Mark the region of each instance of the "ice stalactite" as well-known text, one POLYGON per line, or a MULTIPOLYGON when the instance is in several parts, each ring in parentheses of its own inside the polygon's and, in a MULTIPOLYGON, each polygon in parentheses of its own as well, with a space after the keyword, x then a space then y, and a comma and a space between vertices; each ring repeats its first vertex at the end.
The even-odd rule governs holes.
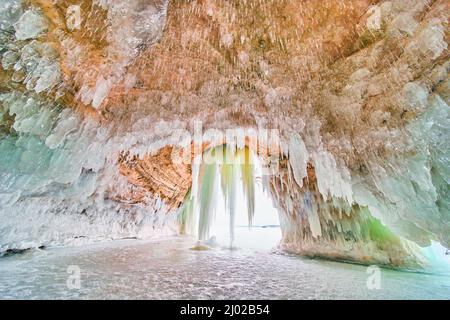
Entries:
MULTIPOLYGON (((441 272, 449 269, 450 263, 442 254, 429 254, 438 247, 430 247, 430 240, 423 242, 421 233, 411 234, 411 230, 420 230, 420 225, 425 220, 417 218, 415 227, 410 225, 404 220, 413 221, 412 212, 425 203, 434 203, 433 199, 423 199, 436 193, 429 190, 411 200, 408 205, 410 209, 398 220, 393 219, 402 209, 397 207, 393 213, 381 201, 370 201, 360 195, 361 181, 356 182, 350 176, 348 169, 339 167, 331 154, 324 152, 310 152, 305 147, 300 136, 290 140, 289 149, 289 159, 281 160, 281 170, 269 181, 274 200, 280 211, 283 236, 281 247, 286 250, 308 256, 319 257, 370 264, 379 264, 414 270, 428 269, 441 272), (294 179, 290 179, 290 170, 294 171, 294 179), (305 172, 302 176, 294 170, 305 172), (303 177, 299 184, 298 176, 303 177), (297 152, 303 152, 302 158, 297 152)), ((409 181, 400 186, 400 179, 415 181, 423 181, 415 187, 418 189, 428 185, 435 190, 431 181, 440 181, 426 174, 421 179, 421 170, 417 171, 417 161, 423 164, 423 155, 419 154, 405 162, 409 169, 401 178, 396 171, 391 177, 385 176, 389 183, 379 181, 377 185, 381 192, 390 192, 385 197, 393 197, 402 193, 404 188, 408 188, 409 181)), ((447 113, 441 108, 441 121, 447 121, 447 113)), ((430 110, 427 117, 437 111, 438 107, 430 110)), ((398 170, 403 166, 391 160, 398 170)), ((431 216, 430 208, 421 210, 431 216)), ((437 167, 433 174, 443 174, 437 167)), ((406 194, 414 194, 414 191, 408 190, 406 194)), ((439 221, 440 214, 436 213, 436 220, 439 221)), ((427 137, 434 137, 431 130, 427 137)), ((401 203, 399 198, 392 201, 401 203)), ((425 123, 420 120, 416 125, 425 123)), ((428 148, 433 144, 427 142, 428 148)))
POLYGON ((276 189, 278 196, 275 200, 280 207, 283 236, 281 247, 288 251, 308 256, 366 263, 373 263, 400 267, 419 268, 421 265, 414 252, 397 236, 370 214, 369 210, 356 204, 349 204, 344 198, 330 197, 326 200, 321 194, 317 186, 317 181, 310 164, 308 178, 305 178, 303 188, 287 183, 286 177, 281 176, 272 180, 272 188, 276 189), (281 184, 285 184, 285 189, 281 191, 281 184))
POLYGON ((234 150, 228 147, 224 147, 225 156, 224 157, 225 161, 222 165, 220 176, 221 178, 221 189, 224 196, 225 201, 225 205, 229 212, 230 219, 230 223, 229 230, 231 242, 233 242, 234 238, 234 231, 236 211, 236 194, 237 190, 238 170, 238 164, 234 161, 232 161, 232 157, 234 153, 234 150))
POLYGON ((223 145, 206 150, 203 156, 204 158, 199 167, 198 181, 193 183, 193 187, 189 192, 183 205, 179 211, 180 221, 183 231, 188 233, 194 229, 196 231, 190 234, 196 235, 200 241, 208 240, 211 236, 210 229, 214 222, 215 218, 215 213, 219 196, 223 196, 229 219, 229 225, 230 245, 233 245, 236 214, 243 214, 236 211, 236 199, 237 193, 241 186, 245 199, 249 225, 251 226, 254 214, 254 168, 254 164, 251 159, 252 155, 248 148, 239 148, 223 145), (193 197, 194 189, 197 189, 198 195, 193 197), (194 212, 198 209, 198 213, 194 212), (218 187, 220 184, 220 191, 218 187))
POLYGON ((305 145, 303 141, 300 136, 297 134, 291 136, 289 143, 289 158, 294 179, 301 188, 303 185, 303 180, 307 175, 307 162, 309 155, 305 145))
MULTIPOLYGON (((200 172, 199 178, 201 182, 199 192, 199 205, 198 236, 199 240, 207 240, 209 237, 209 229, 214 219, 217 197, 216 178, 218 174, 218 169, 216 164, 208 164, 210 163, 202 165, 200 172)), ((214 156, 215 149, 207 151, 208 155, 214 156)))
POLYGON ((255 208, 254 189, 255 178, 254 173, 254 163, 251 152, 249 148, 245 148, 238 152, 240 159, 241 174, 244 193, 247 205, 247 209, 249 225, 251 226, 254 214, 255 214, 254 209, 255 208))

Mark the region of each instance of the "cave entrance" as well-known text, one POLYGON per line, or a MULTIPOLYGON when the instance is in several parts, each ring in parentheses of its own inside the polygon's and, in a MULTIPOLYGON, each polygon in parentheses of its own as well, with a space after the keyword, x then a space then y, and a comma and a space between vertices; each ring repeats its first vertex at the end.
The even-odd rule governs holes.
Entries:
POLYGON ((194 161, 192 169, 193 178, 192 186, 181 209, 180 215, 182 232, 196 237, 200 246, 224 246, 244 248, 271 249, 281 238, 281 234, 278 211, 273 205, 269 192, 265 187, 266 183, 261 164, 257 156, 247 147, 235 149, 222 145, 205 151, 201 160, 194 161))

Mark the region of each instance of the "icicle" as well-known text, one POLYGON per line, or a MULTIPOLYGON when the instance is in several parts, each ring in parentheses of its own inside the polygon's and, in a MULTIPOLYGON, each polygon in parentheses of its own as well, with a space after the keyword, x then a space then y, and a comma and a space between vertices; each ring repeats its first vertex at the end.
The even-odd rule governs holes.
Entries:
POLYGON ((179 219, 181 227, 180 233, 182 234, 186 234, 190 232, 191 231, 190 226, 192 226, 192 222, 194 219, 194 213, 193 208, 194 210, 193 200, 191 195, 192 191, 192 189, 191 189, 186 196, 185 200, 181 208, 180 209, 179 215, 179 219))
POLYGON ((192 213, 191 218, 187 222, 187 232, 192 235, 196 235, 198 230, 197 225, 199 217, 198 216, 198 200, 200 172, 201 160, 202 156, 200 155, 194 159, 192 167, 192 185, 190 195, 190 200, 192 207, 192 213))
MULTIPOLYGON (((209 235, 209 229, 213 220, 214 216, 215 187, 215 182, 217 170, 217 164, 204 164, 201 168, 201 172, 200 176, 201 180, 201 185, 199 197, 200 202, 199 215, 198 236, 199 240, 206 240, 209 235)), ((209 155, 214 156, 216 150, 212 150, 208 151, 209 155)))
POLYGON ((251 227, 254 214, 254 206, 255 208, 254 201, 254 168, 252 162, 250 150, 247 148, 239 150, 239 155, 243 161, 241 161, 241 169, 243 188, 247 203, 248 217, 249 221, 249 225, 251 227))
POLYGON ((315 208, 312 210, 308 210, 307 212, 308 220, 310 227, 310 229, 314 238, 318 238, 318 237, 322 236, 322 231, 319 217, 317 213, 315 208))
POLYGON ((236 162, 234 158, 234 152, 229 148, 224 146, 224 162, 221 169, 221 186, 222 192, 224 196, 225 201, 225 205, 228 210, 230 218, 230 224, 229 228, 230 234, 230 245, 232 246, 234 239, 235 210, 236 186, 237 175, 236 162))
POLYGON ((289 145, 289 163, 291 168, 293 172, 294 178, 298 185, 301 187, 303 186, 303 180, 307 175, 307 164, 309 156, 308 152, 305 145, 303 141, 299 135, 293 135, 290 140, 289 145))

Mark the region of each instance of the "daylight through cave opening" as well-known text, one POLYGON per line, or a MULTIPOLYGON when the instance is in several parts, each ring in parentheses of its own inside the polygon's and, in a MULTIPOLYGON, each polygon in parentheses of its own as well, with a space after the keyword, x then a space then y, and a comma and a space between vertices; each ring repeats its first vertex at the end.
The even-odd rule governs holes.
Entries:
POLYGON ((196 236, 200 243, 209 245, 252 246, 256 245, 270 247, 274 246, 281 236, 280 231, 278 212, 275 208, 263 184, 264 171, 259 160, 248 147, 234 149, 226 144, 205 150, 200 161, 194 161, 192 168, 192 185, 180 210, 180 218, 181 232, 196 236))

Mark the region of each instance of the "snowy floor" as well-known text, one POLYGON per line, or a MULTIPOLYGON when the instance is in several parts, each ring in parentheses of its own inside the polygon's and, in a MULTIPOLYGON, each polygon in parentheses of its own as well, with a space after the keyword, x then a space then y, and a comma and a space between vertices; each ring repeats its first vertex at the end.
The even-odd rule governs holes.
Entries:
POLYGON ((151 241, 126 240, 80 247, 48 249, 0 258, 0 298, 5 299, 19 298, 23 299, 46 298, 81 299, 246 299, 448 299, 450 295, 450 278, 446 276, 410 273, 381 269, 379 280, 380 289, 369 289, 367 283, 371 286, 377 283, 367 271, 367 267, 349 264, 300 258, 274 252, 268 246, 269 240, 278 236, 278 230, 271 227, 254 231, 260 234, 253 243, 234 250, 219 247, 205 251, 191 251, 194 242, 189 238, 173 238, 151 241))

